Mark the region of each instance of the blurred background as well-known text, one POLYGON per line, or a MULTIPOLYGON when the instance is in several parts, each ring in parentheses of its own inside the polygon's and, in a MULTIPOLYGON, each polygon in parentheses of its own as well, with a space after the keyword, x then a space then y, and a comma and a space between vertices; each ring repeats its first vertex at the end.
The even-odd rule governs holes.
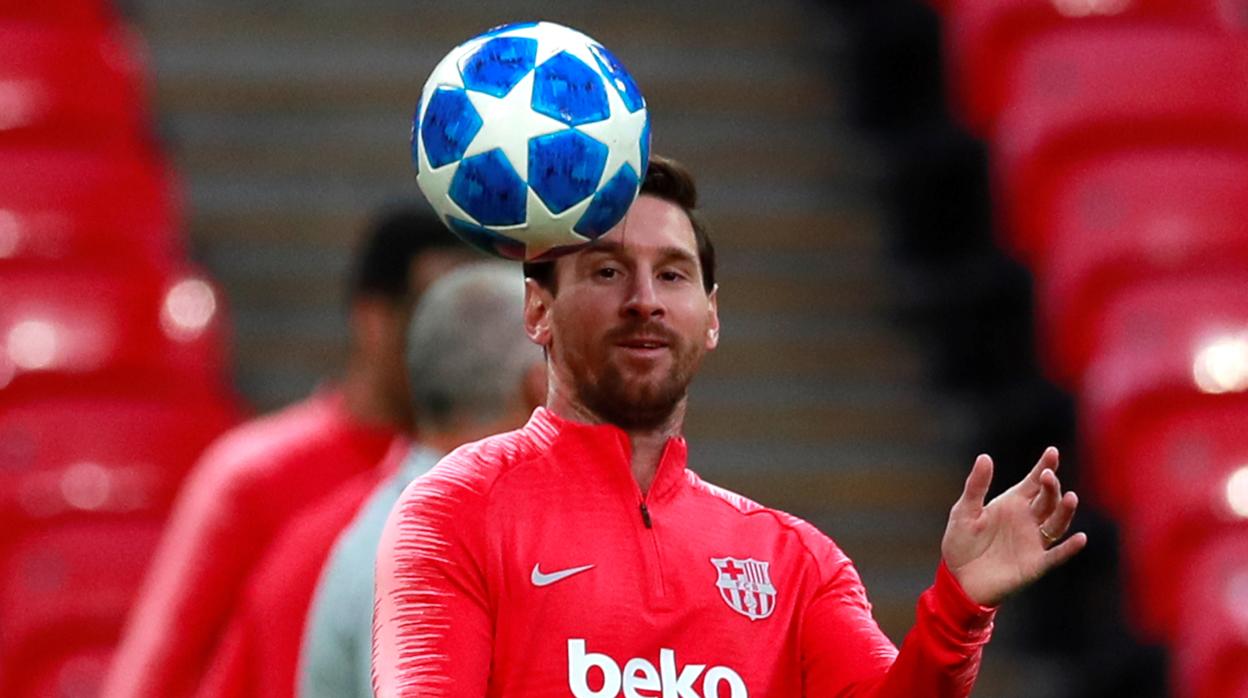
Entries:
POLYGON ((94 697, 179 485, 204 447, 233 424, 304 398, 341 366, 348 335, 343 289, 356 234, 378 206, 418 197, 408 151, 411 113, 426 75, 449 48, 493 25, 541 17, 581 29, 613 49, 645 91, 653 121, 653 150, 687 163, 697 176, 721 261, 722 342, 694 386, 688 423, 692 466, 708 479, 815 522, 857 562, 885 631, 900 643, 937 565, 945 517, 977 452, 995 455, 998 485, 1020 478, 1049 443, 1063 448, 1062 480, 1084 497, 1076 527, 1092 535, 1087 552, 1002 609, 975 696, 1032 698, 1102 696, 1248 697, 1248 205, 1248 3, 1240 0, 790 0, 420 3, 395 1, 0 0, 0 563, 0 696, 94 697))

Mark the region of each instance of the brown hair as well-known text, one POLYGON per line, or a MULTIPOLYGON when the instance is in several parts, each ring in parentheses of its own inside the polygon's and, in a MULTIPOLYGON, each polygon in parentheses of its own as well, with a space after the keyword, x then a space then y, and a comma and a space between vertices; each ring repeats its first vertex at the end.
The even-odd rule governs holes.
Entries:
MULTIPOLYGON (((652 195, 681 207, 691 222, 695 237, 703 287, 709 294, 715 286, 716 255, 706 225, 696 210, 698 194, 695 182, 689 170, 675 160, 657 155, 652 155, 648 163, 646 174, 639 193, 652 195)), ((536 262, 526 262, 523 266, 524 276, 533 280, 553 293, 556 291, 555 259, 536 262)))

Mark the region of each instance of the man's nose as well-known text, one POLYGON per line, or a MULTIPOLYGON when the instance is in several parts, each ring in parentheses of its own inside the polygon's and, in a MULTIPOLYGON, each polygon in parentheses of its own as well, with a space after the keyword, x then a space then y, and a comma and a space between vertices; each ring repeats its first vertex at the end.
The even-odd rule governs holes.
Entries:
POLYGON ((628 316, 646 318, 663 316, 665 309, 656 289, 654 281, 650 276, 637 274, 631 284, 629 297, 623 307, 624 314, 628 316))

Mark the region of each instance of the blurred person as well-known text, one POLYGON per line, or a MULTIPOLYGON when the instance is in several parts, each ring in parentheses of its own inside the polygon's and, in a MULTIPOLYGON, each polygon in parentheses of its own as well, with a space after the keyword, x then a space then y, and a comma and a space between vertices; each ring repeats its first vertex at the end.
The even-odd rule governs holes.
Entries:
POLYGON ((1056 450, 1048 449, 1025 479, 985 505, 994 465, 987 455, 978 457, 948 520, 934 583, 920 596, 914 625, 899 652, 878 627, 854 565, 832 540, 807 523, 707 483, 686 468, 687 446, 681 435, 690 381, 719 337, 713 246, 695 210, 697 193, 691 175, 672 161, 656 158, 649 165, 639 197, 620 224, 584 249, 550 262, 526 265, 525 330, 548 355, 548 399, 523 428, 457 449, 405 491, 387 522, 378 554, 372 678, 378 698, 572 695, 580 698, 622 695, 705 696, 968 696, 999 603, 1077 553, 1087 542, 1083 533, 1064 538, 1078 503, 1074 493, 1061 494, 1056 450))
POLYGON ((407 328, 415 302, 426 285, 473 253, 422 208, 406 206, 382 213, 364 233, 351 268, 348 289, 349 351, 340 377, 301 402, 228 431, 206 450, 183 486, 127 624, 101 695, 107 698, 178 698, 192 693, 228 623, 247 575, 282 525, 298 510, 352 477, 375 469, 395 438, 411 429, 412 417, 403 360, 407 328))
MULTIPOLYGON (((406 438, 397 440, 379 471, 390 477, 401 462, 406 470, 427 461, 426 456, 476 438, 518 427, 543 396, 545 375, 540 352, 525 337, 522 319, 523 280, 518 270, 497 262, 464 266, 437 281, 422 298, 409 335, 408 372, 420 439, 414 447, 406 438)), ((293 697, 304 622, 324 562, 333 543, 381 479, 371 472, 362 474, 292 518, 271 545, 246 582, 229 627, 197 692, 202 698, 293 697)), ((377 546, 373 540, 368 567, 350 570, 366 577, 360 623, 366 648, 371 638, 372 552, 377 546)))
POLYGON ((523 326, 523 282, 519 269, 503 265, 480 265, 458 271, 439 282, 421 302, 410 339, 409 363, 421 442, 407 454, 398 473, 375 490, 348 529, 341 535, 323 572, 308 618, 299 670, 300 698, 371 698, 371 636, 376 553, 385 520, 404 488, 434 465, 446 453, 463 444, 520 427, 545 396, 545 368, 541 352, 526 337, 523 326))

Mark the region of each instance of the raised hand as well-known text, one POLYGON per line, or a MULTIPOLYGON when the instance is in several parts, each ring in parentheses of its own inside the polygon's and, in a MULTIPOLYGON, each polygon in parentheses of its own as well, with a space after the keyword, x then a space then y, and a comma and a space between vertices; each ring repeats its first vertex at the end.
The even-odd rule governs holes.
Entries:
POLYGON ((1078 504, 1078 497, 1072 490, 1063 494, 1056 472, 1059 461, 1058 449, 1049 446, 1027 477, 985 505, 984 501, 992 480, 993 463, 989 456, 981 455, 976 459, 961 496, 952 508, 942 543, 942 554, 946 565, 971 599, 984 606, 994 606, 1077 554, 1087 544, 1087 535, 1081 532, 1061 541, 1069 528, 1078 504))

